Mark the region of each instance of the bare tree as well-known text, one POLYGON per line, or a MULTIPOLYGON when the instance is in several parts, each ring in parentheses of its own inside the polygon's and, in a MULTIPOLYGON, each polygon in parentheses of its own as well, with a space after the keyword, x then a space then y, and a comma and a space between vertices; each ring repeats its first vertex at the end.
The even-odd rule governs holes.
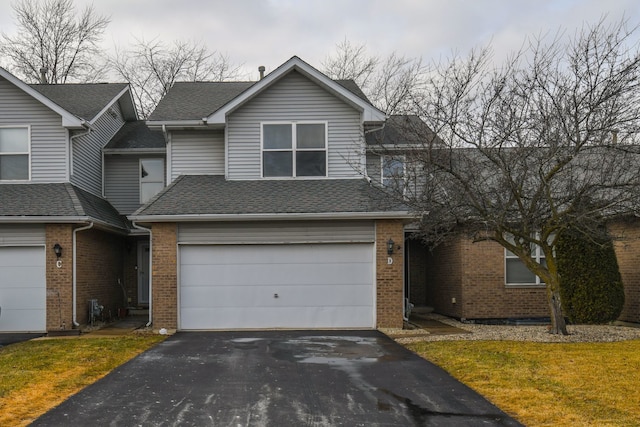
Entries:
POLYGON ((553 333, 567 334, 560 298, 555 246, 559 234, 570 227, 593 239, 606 233, 606 221, 636 214, 640 197, 640 140, 640 52, 632 37, 637 28, 629 29, 624 21, 610 26, 603 20, 585 28, 566 42, 558 36, 548 44, 539 39, 527 44, 500 68, 491 67, 491 50, 473 51, 466 59, 455 58, 450 62, 435 65, 420 98, 414 97, 416 112, 435 133, 422 132, 422 141, 413 150, 395 148, 406 157, 408 174, 417 177, 418 186, 405 185, 396 192, 421 217, 421 233, 433 245, 463 235, 478 241, 489 240, 497 242, 520 259, 546 286, 553 333), (533 256, 538 247, 543 257, 533 256))
POLYGON ((364 44, 356 45, 345 39, 336 45, 336 50, 334 54, 328 55, 322 63, 324 73, 333 79, 344 80, 354 80, 373 104, 388 114, 399 114, 406 113, 412 105, 412 94, 422 88, 426 71, 420 59, 412 59, 401 56, 394 52, 385 58, 369 55, 364 44))
POLYGON ((168 45, 163 41, 156 39, 148 41, 140 39, 128 50, 118 50, 111 62, 116 73, 130 83, 135 102, 139 113, 142 118, 147 118, 161 99, 173 85, 176 81, 222 81, 234 79, 240 77, 240 66, 232 63, 227 56, 214 51, 210 51, 201 43, 177 40, 168 45))
POLYGON ((109 22, 109 18, 95 14, 92 6, 86 7, 80 15, 76 15, 73 0, 22 0, 13 5, 18 31, 13 36, 2 33, 0 40, 0 54, 8 61, 7 66, 20 77, 29 82, 41 82, 44 74, 47 83, 53 84, 71 82, 92 82, 102 77, 105 72, 106 61, 100 60, 104 56, 98 44, 109 22))

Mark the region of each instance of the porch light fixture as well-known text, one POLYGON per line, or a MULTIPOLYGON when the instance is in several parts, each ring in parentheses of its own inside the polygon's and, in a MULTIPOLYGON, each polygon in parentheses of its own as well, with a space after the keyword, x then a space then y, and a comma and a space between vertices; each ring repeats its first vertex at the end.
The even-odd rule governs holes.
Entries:
POLYGON ((58 243, 56 243, 53 247, 54 252, 58 260, 59 258, 60 260, 62 253, 62 248, 60 244, 58 243))
POLYGON ((394 251, 394 248, 395 242, 390 238, 387 243, 387 251, 388 255, 392 255, 394 251))

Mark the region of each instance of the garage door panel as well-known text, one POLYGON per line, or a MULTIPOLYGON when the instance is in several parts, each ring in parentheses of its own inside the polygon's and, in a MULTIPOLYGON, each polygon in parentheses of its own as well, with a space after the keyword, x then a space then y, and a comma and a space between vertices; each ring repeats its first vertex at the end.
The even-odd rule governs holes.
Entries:
POLYGON ((0 289, 23 288, 35 287, 42 288, 43 286, 43 273, 44 267, 24 265, 25 266, 0 266, 0 271, 3 276, 0 280, 0 289))
POLYGON ((0 332, 40 332, 44 331, 43 325, 46 324, 45 312, 41 309, 27 310, 5 309, 3 306, 0 321, 0 332))
POLYGON ((2 292, 0 307, 2 307, 2 311, 0 319, 4 317, 5 310, 13 308, 16 309, 42 309, 46 303, 46 294, 43 288, 31 287, 33 288, 15 288, 3 289, 2 292))
POLYGON ((44 247, 40 246, 26 247, 17 246, 13 247, 0 247, 0 332, 40 332, 46 330, 46 289, 45 256, 44 247))
POLYGON ((182 328, 191 330, 206 329, 211 329, 208 325, 216 325, 214 329, 254 329, 277 328, 309 328, 303 325, 314 325, 322 322, 323 328, 362 328, 361 319, 365 317, 371 317, 371 307, 355 307, 348 312, 336 307, 318 307, 312 308, 284 307, 277 310, 266 308, 257 308, 252 311, 251 316, 247 316, 246 312, 232 308, 224 308, 213 310, 206 308, 190 310, 182 315, 182 328), (299 326, 293 325, 289 319, 296 319, 299 326))
POLYGON ((370 253, 362 250, 363 246, 371 247, 371 245, 347 245, 308 244, 305 245, 186 245, 181 248, 184 260, 182 265, 244 265, 281 263, 283 255, 287 257, 287 262, 292 264, 309 263, 309 253, 317 251, 321 252, 323 261, 329 263, 371 263, 370 253), (341 248, 335 251, 326 248, 341 248))
POLYGON ((358 282, 372 283, 373 275, 371 264, 345 264, 316 263, 282 264, 272 263, 274 264, 234 265, 186 265, 181 272, 184 282, 190 286, 252 286, 288 284, 299 285, 312 285, 322 283, 328 268, 332 269, 332 279, 331 284, 349 285, 358 282), (237 273, 240 268, 243 274, 237 273))
POLYGON ((342 286, 336 285, 330 288, 325 285, 305 286, 283 286, 268 288, 257 286, 246 286, 239 288, 232 286, 221 286, 212 291, 209 287, 194 287, 182 293, 181 306, 185 309, 211 307, 211 308, 240 307, 251 309, 261 307, 279 307, 296 306, 303 307, 326 306, 346 307, 351 306, 372 306, 373 298, 370 285, 365 285, 342 286), (277 294, 278 298, 273 297, 277 294))
POLYGON ((353 244, 242 245, 180 245, 180 329, 304 328, 374 328, 375 316, 373 245, 368 243, 353 244))

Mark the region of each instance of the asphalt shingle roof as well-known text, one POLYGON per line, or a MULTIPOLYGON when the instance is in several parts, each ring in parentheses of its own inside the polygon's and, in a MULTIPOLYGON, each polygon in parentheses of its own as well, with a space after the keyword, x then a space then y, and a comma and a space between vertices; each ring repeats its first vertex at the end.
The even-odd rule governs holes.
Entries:
POLYGON ((93 84, 55 84, 51 85, 33 84, 29 86, 39 92, 66 110, 80 118, 90 121, 119 93, 128 85, 125 83, 97 83, 93 84))
POLYGON ((180 177, 148 204, 135 212, 133 216, 162 215, 224 215, 298 213, 356 213, 398 211, 406 211, 406 208, 389 206, 381 191, 373 187, 364 179, 275 180, 247 180, 229 181, 222 176, 202 175, 186 175, 180 177))
POLYGON ((383 128, 371 132, 367 132, 365 138, 367 145, 372 146, 382 144, 391 146, 404 144, 417 145, 442 142, 438 136, 433 132, 431 128, 416 115, 392 115, 387 120, 383 128))
POLYGON ((27 217, 87 217, 91 220, 95 220, 124 230, 128 229, 128 221, 115 210, 108 201, 85 191, 69 183, 54 183, 44 184, 31 183, 27 184, 0 184, 0 217, 16 217, 16 219, 27 217))
POLYGON ((166 145, 164 137, 161 131, 153 131, 149 129, 144 121, 134 121, 125 123, 104 148, 107 149, 165 149, 166 145))
MULTIPOLYGON (((210 115, 255 84, 257 82, 177 82, 171 88, 166 95, 160 102, 149 118, 150 121, 186 120, 199 120, 210 115)), ((367 102, 370 102, 355 82, 351 80, 336 80, 335 82, 367 102)))
POLYGON ((257 82, 177 82, 171 88, 166 95, 160 102, 149 118, 150 121, 177 120, 199 120, 208 116, 233 99, 257 82))

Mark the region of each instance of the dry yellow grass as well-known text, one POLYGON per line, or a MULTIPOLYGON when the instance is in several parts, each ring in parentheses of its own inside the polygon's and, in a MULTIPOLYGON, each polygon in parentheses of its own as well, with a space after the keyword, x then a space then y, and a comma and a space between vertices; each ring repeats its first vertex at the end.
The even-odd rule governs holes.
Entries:
POLYGON ((407 346, 418 354, 442 367, 454 376, 486 397, 499 407, 528 426, 640 426, 640 394, 637 389, 640 384, 640 340, 609 343, 575 343, 569 344, 491 341, 417 342, 407 346))
POLYGON ((42 340, 31 341, 12 345, 0 349, 0 426, 13 426, 26 425, 73 394, 102 377, 115 368, 163 339, 158 336, 132 336, 130 337, 42 340))

